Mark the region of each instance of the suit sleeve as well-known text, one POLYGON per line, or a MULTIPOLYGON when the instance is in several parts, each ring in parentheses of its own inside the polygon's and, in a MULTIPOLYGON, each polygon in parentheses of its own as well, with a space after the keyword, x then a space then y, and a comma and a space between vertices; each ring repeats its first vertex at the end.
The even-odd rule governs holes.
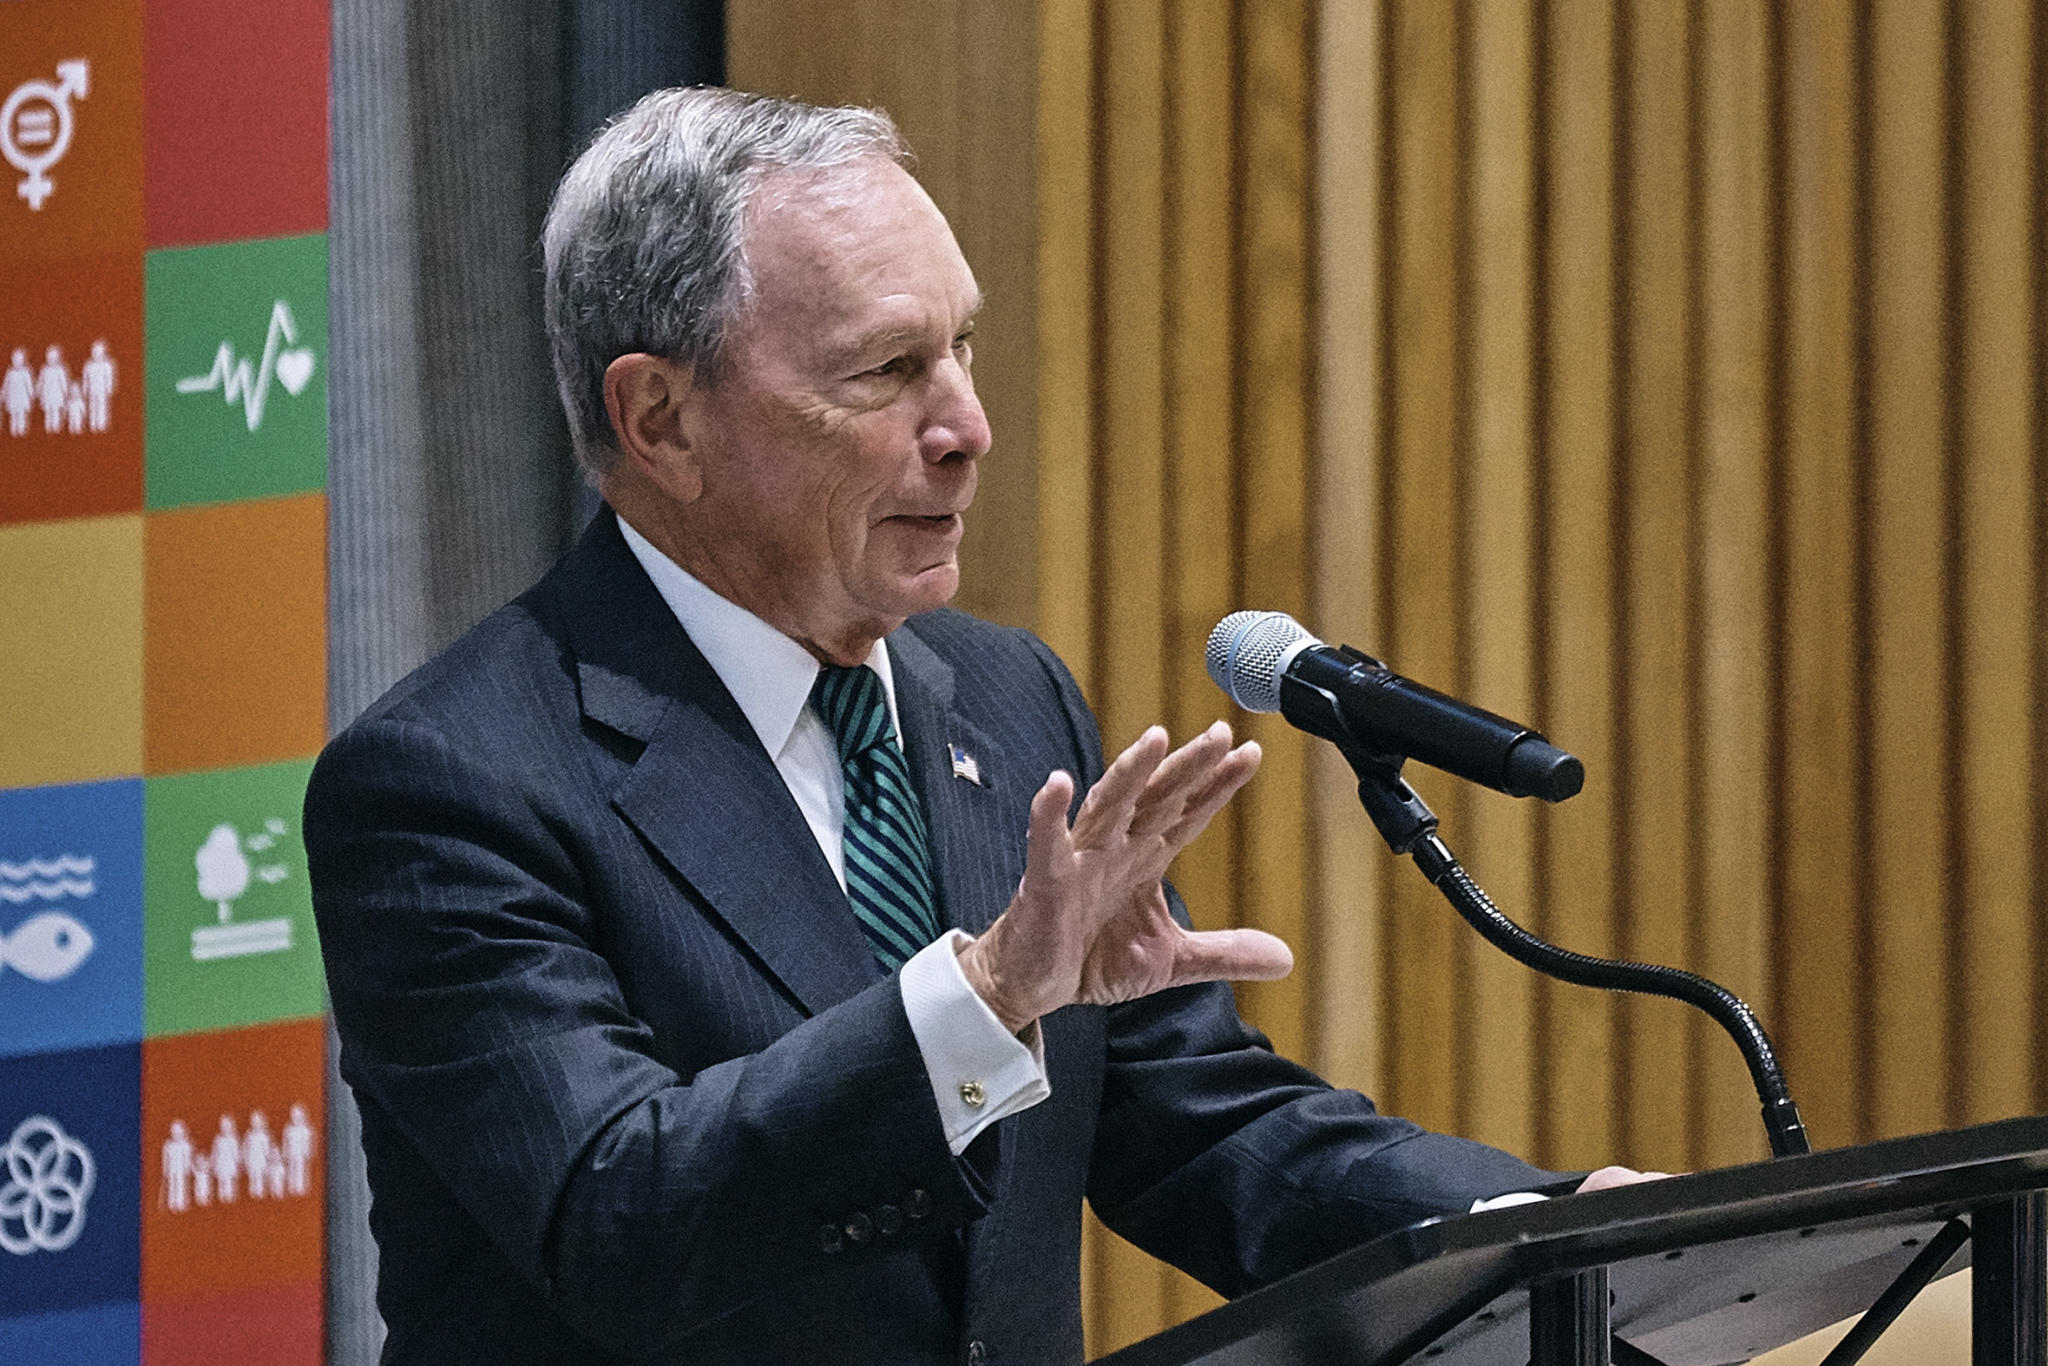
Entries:
POLYGON ((306 830, 317 914, 348 1081, 399 1128, 439 1181, 533 1285, 581 1333, 628 1352, 649 1351, 793 1281, 893 1252, 957 1227, 986 1208, 973 1169, 950 1155, 896 983, 888 979, 792 1029, 763 1050, 682 1077, 661 1064, 600 949, 604 928, 585 901, 579 873, 545 797, 459 750, 429 725, 383 719, 358 725, 327 749, 308 788, 306 830), (888 1237, 821 1239, 821 1220, 919 1191, 922 1215, 888 1237))
MULTIPOLYGON (((1332 1088, 1310 1071, 1274 1054, 1268 1040, 1241 1020, 1228 984, 1214 983, 1170 991, 1109 1008, 1102 1106, 1089 1176, 1089 1203, 1112 1230, 1226 1295, 1242 1293, 1418 1219, 1467 1210, 1475 1199, 1551 1185, 1559 1178, 1499 1150, 1382 1114, 1359 1092, 1332 1088)), ((1039 656, 1059 693, 1083 779, 1092 785, 1104 767, 1095 721, 1065 668, 1040 644, 1039 656)), ((1186 908, 1169 885, 1169 902, 1177 919, 1189 924, 1186 908)))

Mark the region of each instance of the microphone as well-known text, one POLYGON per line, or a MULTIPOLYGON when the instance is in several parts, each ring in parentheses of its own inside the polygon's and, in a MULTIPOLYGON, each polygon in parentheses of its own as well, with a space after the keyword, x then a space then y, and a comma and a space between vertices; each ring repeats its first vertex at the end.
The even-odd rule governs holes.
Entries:
POLYGON ((1238 705, 1252 712, 1280 712, 1293 726, 1332 741, 1349 752, 1394 766, 1410 758, 1509 795, 1558 802, 1577 794, 1584 786, 1584 765, 1531 729, 1408 680, 1355 648, 1327 646, 1288 615, 1273 611, 1239 611, 1226 616, 1207 638, 1206 661, 1209 675, 1238 705))

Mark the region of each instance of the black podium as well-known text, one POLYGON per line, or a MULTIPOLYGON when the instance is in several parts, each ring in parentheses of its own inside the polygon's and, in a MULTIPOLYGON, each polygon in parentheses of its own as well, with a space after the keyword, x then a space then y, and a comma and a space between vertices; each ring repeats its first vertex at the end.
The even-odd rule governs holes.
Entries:
MULTIPOLYGON (((1794 1157, 1418 1224, 1369 1243, 1101 1360, 1104 1366, 1388 1366, 1411 1362, 1434 1366, 1715 1366, 1740 1362, 1885 1302, 1861 1333, 1867 1337, 1929 1279, 1973 1263, 1973 1366, 2048 1366, 2044 1273, 2048 1273, 2048 1118, 2034 1117, 1794 1157)), ((1853 1339, 1835 1359, 1852 1359, 1853 1339)))

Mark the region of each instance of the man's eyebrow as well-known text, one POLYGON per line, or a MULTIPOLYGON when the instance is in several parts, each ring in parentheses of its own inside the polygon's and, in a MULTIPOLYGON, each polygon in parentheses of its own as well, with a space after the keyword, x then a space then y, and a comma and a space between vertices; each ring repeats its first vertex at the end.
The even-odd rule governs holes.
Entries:
MULTIPOLYGON (((914 344, 928 335, 925 328, 914 327, 883 327, 855 338, 842 349, 847 356, 862 355, 914 344)), ((973 331, 986 297, 978 292, 958 332, 964 334, 973 331)))

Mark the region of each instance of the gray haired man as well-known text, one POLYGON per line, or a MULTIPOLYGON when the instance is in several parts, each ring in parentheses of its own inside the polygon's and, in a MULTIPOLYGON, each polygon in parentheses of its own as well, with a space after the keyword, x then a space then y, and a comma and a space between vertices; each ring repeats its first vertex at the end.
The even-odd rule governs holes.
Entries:
POLYGON ((1237 1016, 1225 979, 1283 975, 1288 949, 1258 931, 1194 931, 1162 874, 1258 766, 1221 723, 1175 750, 1157 727, 1105 766, 1093 720, 1065 668, 1035 637, 950 612, 962 526, 991 437, 970 376, 978 287, 885 117, 708 89, 653 94, 606 130, 564 178, 546 229, 547 326, 579 457, 607 503, 577 548, 541 582, 372 707, 322 757, 308 797, 307 838, 347 1077, 362 1103, 391 1362, 1080 1361, 1079 1213, 1084 1200, 1123 1235, 1233 1294, 1419 1217, 1556 1179, 1492 1149, 1423 1131, 1277 1057, 1237 1016))

